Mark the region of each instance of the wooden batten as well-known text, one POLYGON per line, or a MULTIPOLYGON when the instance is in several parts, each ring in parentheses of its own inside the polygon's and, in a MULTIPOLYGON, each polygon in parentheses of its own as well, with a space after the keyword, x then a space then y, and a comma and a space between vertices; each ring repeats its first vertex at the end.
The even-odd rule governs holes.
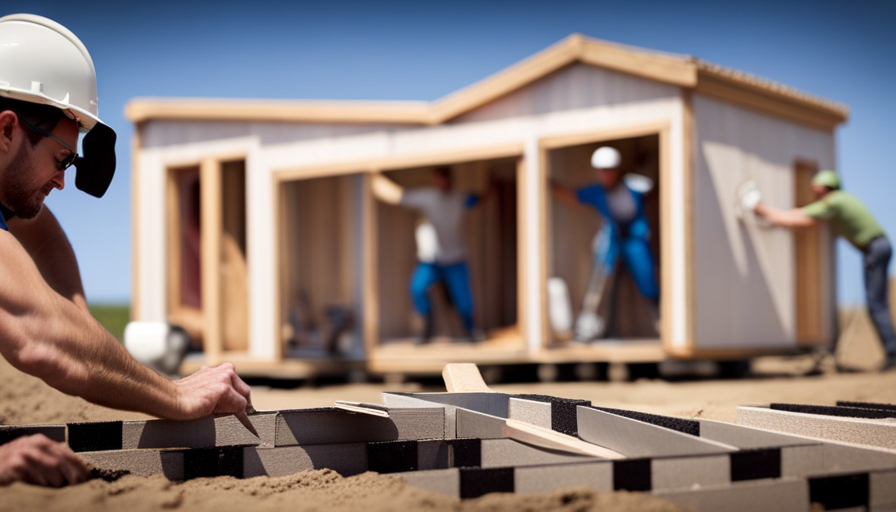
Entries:
MULTIPOLYGON (((800 345, 817 345, 826 343, 824 333, 825 305, 824 282, 828 277, 823 269, 822 254, 824 250, 821 224, 808 228, 804 228, 794 231, 795 250, 794 255, 796 310, 796 342, 800 345)), ((811 177, 818 171, 818 166, 813 162, 798 160, 794 166, 794 207, 801 207, 815 201, 811 188, 811 177)))
POLYGON ((379 305, 376 299, 376 291, 378 286, 376 238, 377 232, 377 215, 376 200, 372 192, 370 183, 371 179, 369 174, 363 175, 363 194, 362 198, 363 220, 362 219, 364 234, 362 243, 364 257, 362 262, 363 268, 363 313, 364 329, 362 333, 366 357, 371 357, 376 351, 379 339, 379 305))
MULTIPOLYGON (((683 166, 684 196, 682 206, 684 208, 685 258, 686 343, 687 351, 694 352, 696 343, 695 336, 696 310, 694 293, 696 276, 694 269, 694 247, 695 243, 693 229, 694 218, 693 213, 694 209, 693 188, 696 182, 694 175, 696 171, 696 126, 693 109, 693 93, 689 90, 683 90, 682 97, 683 119, 683 166)), ((671 337, 665 338, 671 342, 671 337)))
POLYGON ((140 218, 140 167, 139 163, 141 155, 141 139, 143 128, 142 123, 135 123, 134 134, 131 140, 131 234, 132 260, 132 286, 130 312, 130 321, 137 321, 142 320, 142 304, 140 278, 141 265, 140 252, 141 248, 140 241, 140 218))
POLYGON ((213 158, 206 158, 200 163, 201 201, 201 267, 204 327, 203 338, 204 349, 208 363, 214 365, 220 362, 223 351, 221 285, 220 281, 221 269, 222 221, 222 204, 221 162, 213 158))

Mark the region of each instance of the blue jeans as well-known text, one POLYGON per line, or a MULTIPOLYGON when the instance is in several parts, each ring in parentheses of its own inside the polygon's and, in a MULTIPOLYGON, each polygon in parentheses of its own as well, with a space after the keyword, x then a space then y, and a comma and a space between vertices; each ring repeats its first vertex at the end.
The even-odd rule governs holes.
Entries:
POLYGON ((866 292, 866 300, 868 311, 888 358, 896 358, 896 335, 892 321, 888 301, 888 268, 892 255, 892 247, 887 237, 881 236, 871 241, 864 251, 863 263, 864 271, 864 281, 866 292))
POLYGON ((427 292, 432 285, 440 281, 445 281, 453 304, 462 318, 465 327, 468 332, 473 329, 473 302, 470 287, 469 271, 465 262, 447 265, 420 262, 417 267, 412 277, 410 286, 412 298, 416 309, 420 314, 427 316, 431 314, 432 307, 427 292))

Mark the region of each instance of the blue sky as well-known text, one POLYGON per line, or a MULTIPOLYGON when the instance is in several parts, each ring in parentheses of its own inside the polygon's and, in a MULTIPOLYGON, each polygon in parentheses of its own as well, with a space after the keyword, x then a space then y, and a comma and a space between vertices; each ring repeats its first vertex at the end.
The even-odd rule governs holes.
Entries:
MULTIPOLYGON (((122 112, 128 99, 143 96, 434 100, 514 63, 575 32, 607 40, 671 52, 683 53, 769 78, 851 106, 851 120, 838 131, 838 166, 845 176, 845 186, 865 201, 890 234, 896 234, 896 212, 892 195, 896 188, 896 166, 890 152, 896 137, 896 1, 870 1, 797 3, 758 1, 728 5, 722 2, 567 1, 523 2, 454 1, 450 2, 226 2, 75 2, 3 0, 0 13, 26 12, 44 15, 62 23, 80 37, 92 54, 98 73, 101 117, 119 133, 119 171, 106 197, 98 201, 71 187, 52 193, 47 202, 61 219, 78 255, 88 297, 92 302, 128 302, 131 288, 130 213, 130 139, 133 131, 122 112)), ((859 254, 839 242, 839 301, 852 304, 864 301, 859 254)))

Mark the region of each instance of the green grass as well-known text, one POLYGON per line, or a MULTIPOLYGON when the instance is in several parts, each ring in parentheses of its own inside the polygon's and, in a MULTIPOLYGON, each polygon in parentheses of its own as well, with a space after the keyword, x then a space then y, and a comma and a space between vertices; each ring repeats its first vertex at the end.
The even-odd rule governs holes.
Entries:
POLYGON ((130 304, 90 304, 89 307, 92 315, 107 329, 120 340, 122 340, 125 327, 130 319, 130 304))

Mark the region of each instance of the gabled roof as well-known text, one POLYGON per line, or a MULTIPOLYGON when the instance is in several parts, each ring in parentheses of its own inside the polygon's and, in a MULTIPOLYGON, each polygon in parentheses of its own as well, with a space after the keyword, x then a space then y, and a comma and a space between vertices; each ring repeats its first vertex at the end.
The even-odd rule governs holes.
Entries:
POLYGON ((487 78, 432 102, 201 99, 138 98, 129 102, 125 110, 126 117, 136 123, 157 119, 200 120, 236 120, 337 123, 381 123, 434 125, 443 123, 500 98, 568 65, 579 62, 670 84, 817 127, 832 128, 848 118, 848 107, 771 81, 684 55, 659 52, 617 44, 573 34, 548 48, 487 78))

